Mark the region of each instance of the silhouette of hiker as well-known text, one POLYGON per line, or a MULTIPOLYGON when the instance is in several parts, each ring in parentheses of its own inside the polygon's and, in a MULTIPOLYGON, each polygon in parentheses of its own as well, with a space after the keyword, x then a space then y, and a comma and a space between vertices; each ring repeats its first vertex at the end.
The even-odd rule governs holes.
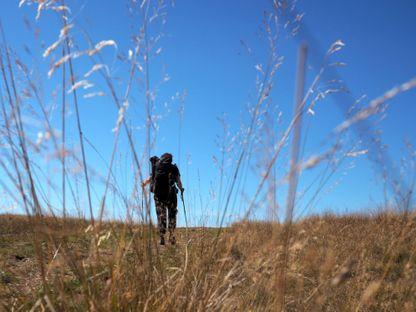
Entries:
POLYGON ((158 227, 160 238, 160 244, 165 245, 165 239, 167 219, 168 216, 169 241, 172 245, 176 243, 176 238, 174 232, 176 227, 177 205, 177 199, 178 187, 182 195, 184 191, 180 177, 180 173, 178 167, 172 163, 172 155, 169 153, 164 153, 160 159, 156 156, 151 157, 150 160, 152 169, 151 172, 151 176, 143 182, 142 187, 144 187, 150 183, 150 191, 154 193, 154 197, 158 222, 158 227))

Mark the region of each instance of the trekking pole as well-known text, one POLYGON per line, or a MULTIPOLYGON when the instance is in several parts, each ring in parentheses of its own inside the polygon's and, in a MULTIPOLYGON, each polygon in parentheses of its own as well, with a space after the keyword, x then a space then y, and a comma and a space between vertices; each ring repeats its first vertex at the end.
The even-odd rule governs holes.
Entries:
POLYGON ((183 191, 181 191, 181 199, 183 206, 184 214, 185 218, 186 232, 187 240, 189 240, 188 231, 188 223, 187 219, 186 208, 183 195, 183 191))
POLYGON ((141 201, 141 213, 143 216, 144 206, 144 196, 143 191, 144 191, 142 188, 141 201))

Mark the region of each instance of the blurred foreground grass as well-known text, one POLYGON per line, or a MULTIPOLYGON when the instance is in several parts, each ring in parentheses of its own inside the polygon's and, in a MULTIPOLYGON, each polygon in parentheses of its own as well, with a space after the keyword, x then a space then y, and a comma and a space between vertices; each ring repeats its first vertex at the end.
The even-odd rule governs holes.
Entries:
POLYGON ((288 229, 278 224, 255 222, 238 223, 220 232, 213 228, 192 228, 187 235, 186 229, 177 229, 178 245, 159 247, 155 230, 150 236, 148 227, 136 224, 108 223, 92 228, 87 222, 77 219, 53 219, 48 217, 34 222, 23 216, 0 215, 0 307, 5 310, 70 310, 83 311, 130 310, 199 311, 214 310, 237 311, 267 311, 283 309, 290 311, 309 310, 340 311, 416 311, 416 250, 414 217, 405 215, 381 214, 373 217, 359 216, 334 216, 310 217, 295 224, 290 229, 290 239, 287 245, 281 238, 288 229))

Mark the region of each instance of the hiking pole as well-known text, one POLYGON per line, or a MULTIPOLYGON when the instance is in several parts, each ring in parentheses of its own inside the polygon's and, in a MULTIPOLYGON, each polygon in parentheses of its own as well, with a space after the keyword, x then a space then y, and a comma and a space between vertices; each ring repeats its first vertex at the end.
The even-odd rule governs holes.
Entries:
POLYGON ((187 240, 189 240, 188 231, 188 224, 187 219, 186 208, 183 195, 183 191, 181 189, 181 199, 183 206, 184 214, 185 218, 186 232, 187 240))

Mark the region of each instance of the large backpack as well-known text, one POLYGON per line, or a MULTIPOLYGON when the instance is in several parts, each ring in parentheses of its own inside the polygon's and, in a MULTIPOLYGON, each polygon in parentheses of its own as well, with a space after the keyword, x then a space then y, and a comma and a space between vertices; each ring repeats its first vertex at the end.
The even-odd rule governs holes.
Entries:
POLYGON ((173 164, 169 162, 165 162, 161 159, 156 163, 155 170, 155 174, 153 180, 154 185, 153 188, 153 192, 159 200, 168 200, 171 195, 176 191, 176 187, 174 185, 174 180, 172 176, 173 172, 173 164))

